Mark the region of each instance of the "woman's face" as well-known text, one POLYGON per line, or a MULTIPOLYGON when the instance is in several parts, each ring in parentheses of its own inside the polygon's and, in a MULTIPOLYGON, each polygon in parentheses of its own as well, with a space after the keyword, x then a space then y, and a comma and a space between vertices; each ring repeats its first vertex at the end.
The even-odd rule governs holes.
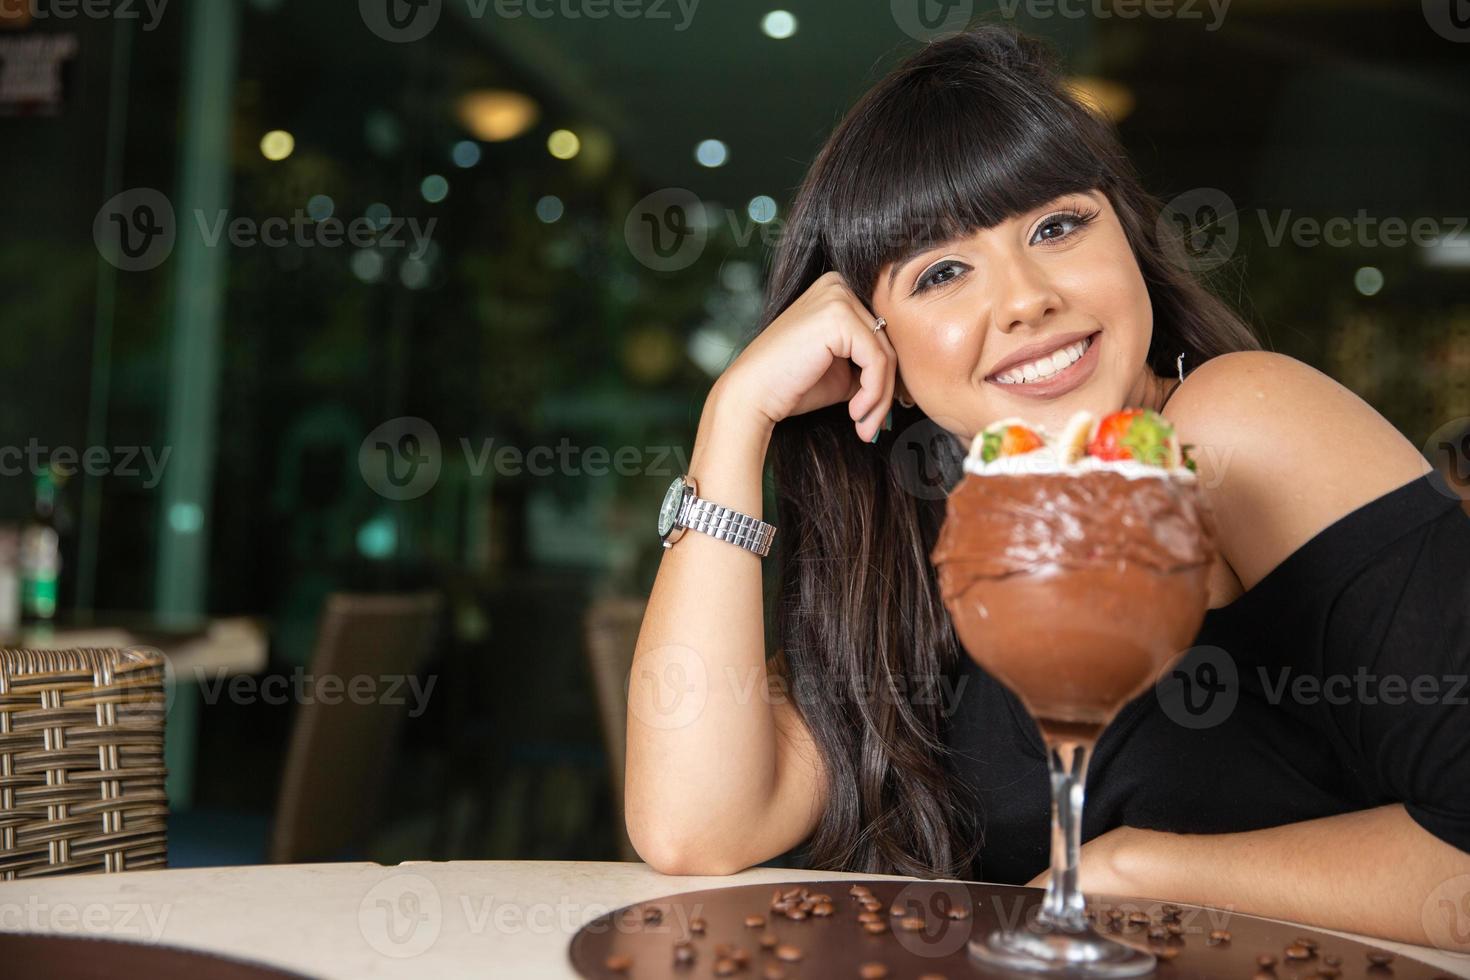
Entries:
POLYGON ((899 374, 910 396, 929 417, 968 443, 984 426, 1006 416, 1020 416, 1058 435, 1074 412, 1085 409, 1099 416, 1136 402, 1150 373, 1144 364, 1152 333, 1152 310, 1146 287, 1124 231, 1105 193, 1095 191, 1065 195, 968 238, 943 243, 898 259, 881 270, 873 294, 873 311, 887 319, 887 332, 898 356, 899 374), (1062 349, 1039 362, 1026 350, 1039 344, 1043 350, 1062 349), (1064 367, 1079 349, 1078 341, 1087 343, 1083 356, 1064 367))

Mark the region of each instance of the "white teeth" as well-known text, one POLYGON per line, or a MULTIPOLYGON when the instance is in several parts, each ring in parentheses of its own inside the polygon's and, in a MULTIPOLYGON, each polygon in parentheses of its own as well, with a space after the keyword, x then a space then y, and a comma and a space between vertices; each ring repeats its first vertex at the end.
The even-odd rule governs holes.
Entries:
POLYGON ((994 379, 1001 384, 1029 383, 1050 377, 1067 368, 1084 354, 1092 341, 1089 337, 1041 358, 1018 367, 1012 368, 994 379))

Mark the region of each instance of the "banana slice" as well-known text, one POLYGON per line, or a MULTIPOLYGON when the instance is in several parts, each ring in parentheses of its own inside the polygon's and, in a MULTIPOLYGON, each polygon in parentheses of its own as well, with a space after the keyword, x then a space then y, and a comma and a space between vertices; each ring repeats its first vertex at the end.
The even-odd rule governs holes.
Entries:
POLYGON ((1066 424, 1058 444, 1058 450, 1063 465, 1071 465, 1086 456, 1086 447, 1091 440, 1096 428, 1096 420, 1088 411, 1078 411, 1066 424))

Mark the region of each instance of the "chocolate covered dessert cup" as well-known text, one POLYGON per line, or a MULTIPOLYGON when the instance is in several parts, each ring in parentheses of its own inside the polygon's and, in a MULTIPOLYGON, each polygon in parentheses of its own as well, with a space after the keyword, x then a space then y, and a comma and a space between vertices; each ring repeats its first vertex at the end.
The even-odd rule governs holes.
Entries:
POLYGON ((1074 473, 967 474, 948 499, 947 516, 933 554, 941 595, 968 655, 1019 696, 1045 733, 1094 739, 1124 704, 1147 689, 1198 633, 1207 607, 1213 538, 1208 512, 1201 508, 1195 483, 1164 472, 1139 476, 1101 467, 1074 473))
POLYGON ((1001 930, 970 942, 971 954, 991 967, 1084 976, 1135 976, 1155 968, 1153 954, 1106 938, 1088 924, 1077 880, 1083 793, 1090 748, 1122 706, 1149 688, 1196 637, 1208 606, 1208 581, 1216 550, 1213 522, 1203 502, 1193 467, 1169 423, 1152 410, 1126 409, 1096 421, 1079 412, 1056 441, 1018 419, 1001 420, 975 438, 962 479, 948 497, 946 517, 932 554, 941 595, 967 654, 1023 701, 1046 741, 1053 797, 1051 874, 1036 927, 1001 930))

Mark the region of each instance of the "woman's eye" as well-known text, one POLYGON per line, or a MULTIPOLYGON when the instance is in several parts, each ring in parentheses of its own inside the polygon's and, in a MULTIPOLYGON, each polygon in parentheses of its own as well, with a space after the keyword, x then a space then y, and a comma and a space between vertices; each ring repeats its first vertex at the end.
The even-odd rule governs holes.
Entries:
POLYGON ((920 293, 937 286, 943 285, 956 279, 963 274, 964 267, 958 263, 950 261, 942 263, 933 267, 920 277, 913 292, 920 293))
POLYGON ((1033 244, 1042 241, 1056 241, 1067 237, 1078 229, 1092 221, 1098 212, 1082 213, 1069 211, 1054 215, 1045 220, 1038 228, 1032 240, 1033 244))

